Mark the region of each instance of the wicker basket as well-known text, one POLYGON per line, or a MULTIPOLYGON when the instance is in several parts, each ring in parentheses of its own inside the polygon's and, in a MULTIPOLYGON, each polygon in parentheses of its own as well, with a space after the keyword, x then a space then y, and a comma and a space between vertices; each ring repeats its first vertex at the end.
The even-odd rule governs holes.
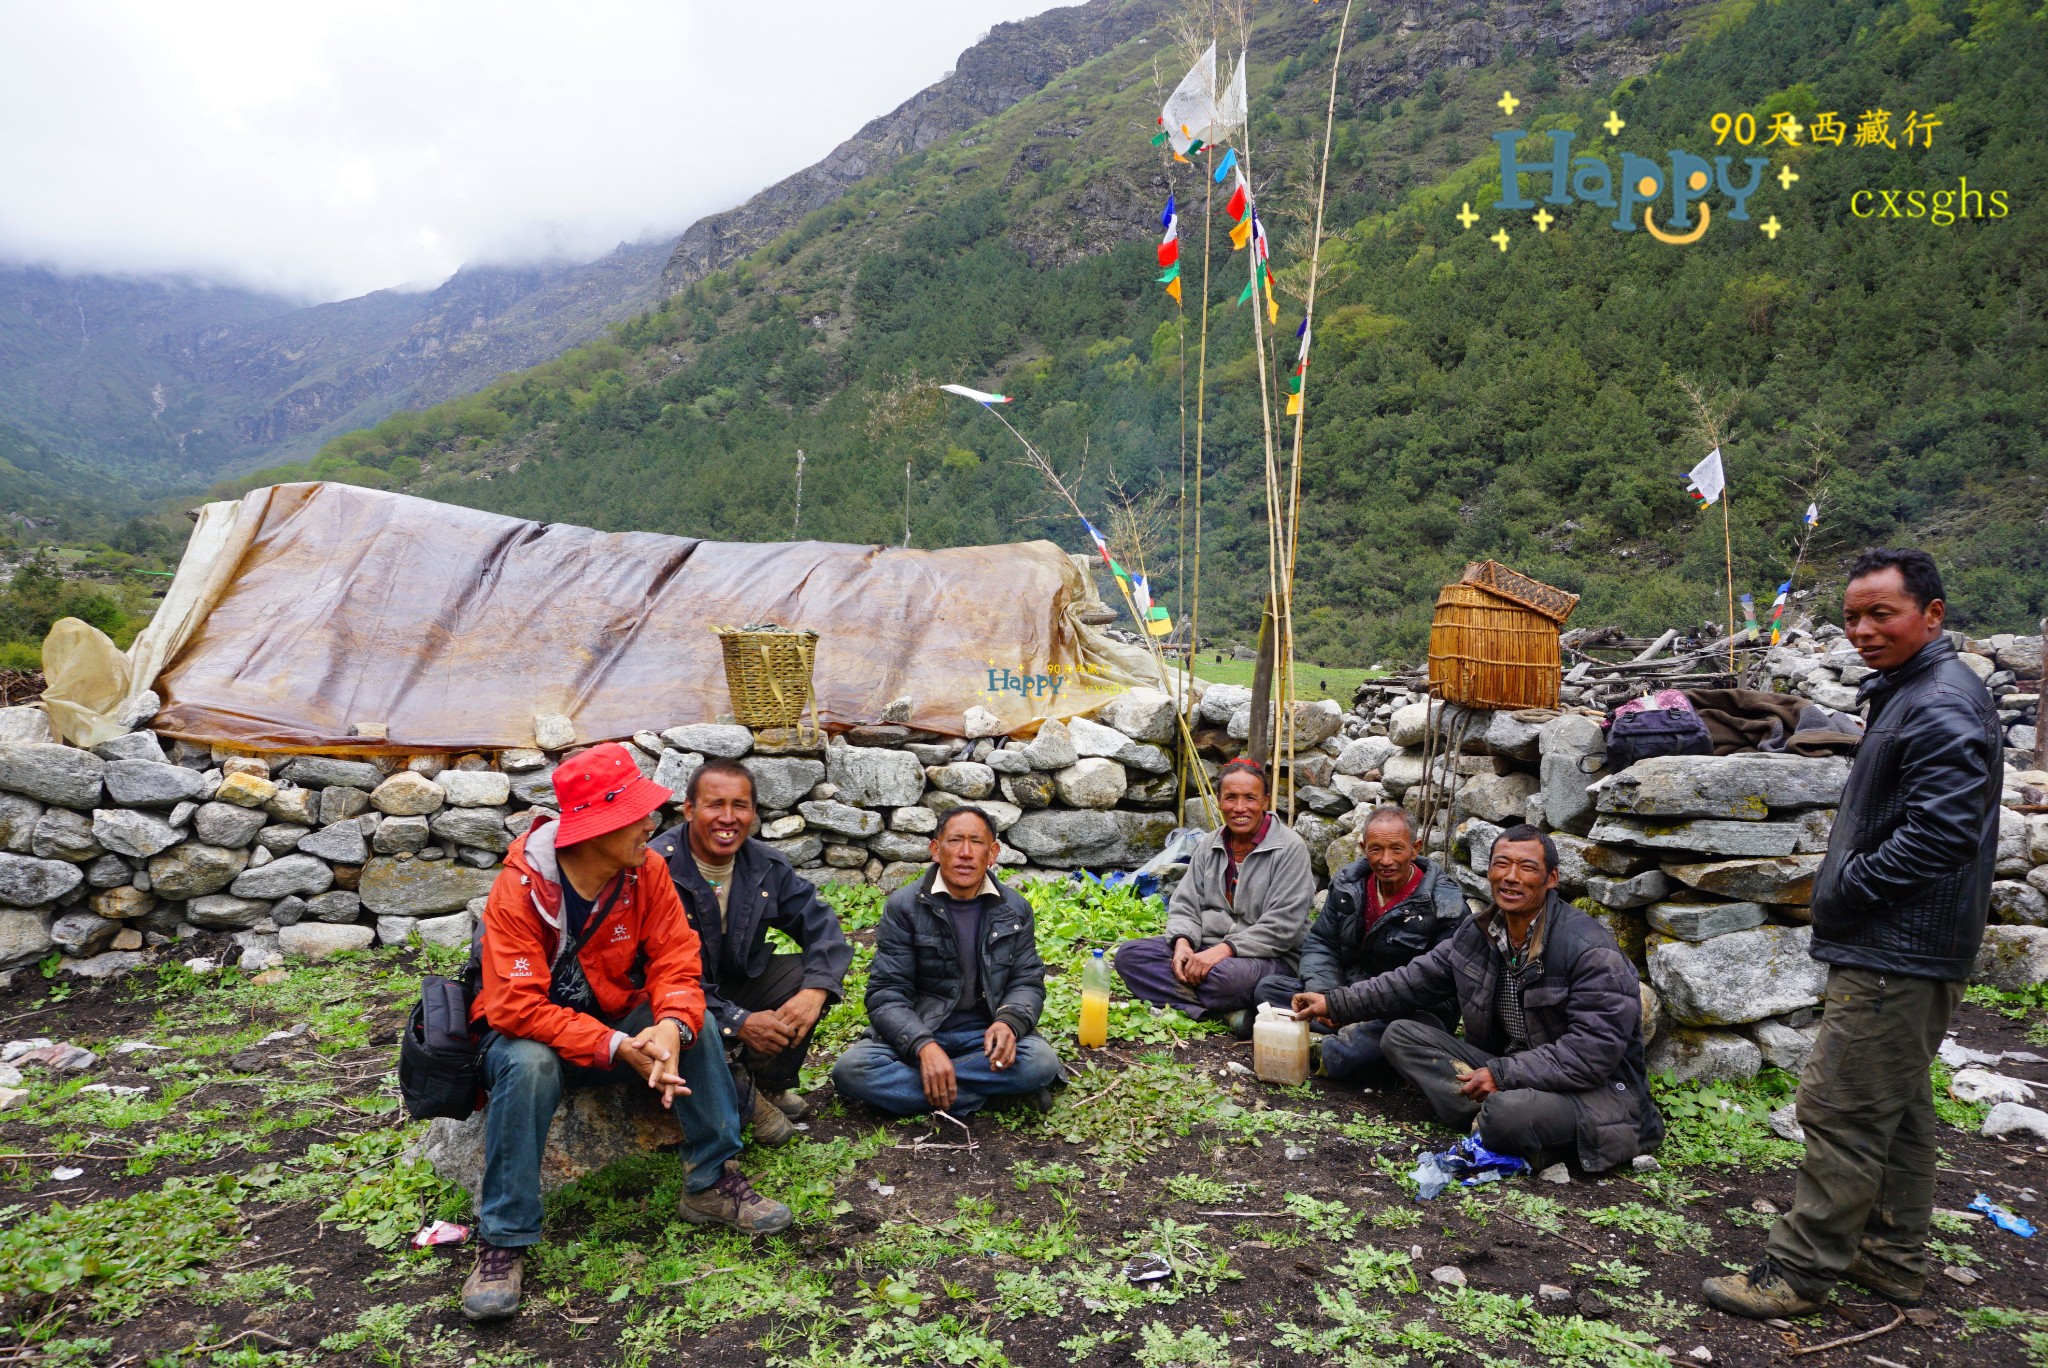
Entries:
POLYGON ((1526 606, 1560 625, 1568 619, 1579 600, 1577 596, 1522 575, 1492 560, 1469 564, 1460 582, 1485 589, 1498 596, 1526 606))
POLYGON ((739 723, 755 730, 796 726, 807 708, 815 709, 813 671, 818 634, 814 631, 752 631, 736 627, 713 627, 721 642, 725 672, 733 713, 739 723))
POLYGON ((1429 677, 1434 695, 1463 706, 1491 709, 1556 708, 1560 699, 1561 659, 1557 621, 1545 612, 1466 582, 1445 586, 1437 601, 1429 651, 1429 677))

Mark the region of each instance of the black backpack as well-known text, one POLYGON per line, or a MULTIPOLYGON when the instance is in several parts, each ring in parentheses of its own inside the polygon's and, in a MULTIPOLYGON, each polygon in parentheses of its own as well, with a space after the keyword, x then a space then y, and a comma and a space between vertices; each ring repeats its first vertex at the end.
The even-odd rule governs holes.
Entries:
POLYGON ((401 1092, 407 1111, 415 1119, 446 1118, 461 1121, 473 1114, 481 1084, 479 1049, 470 1018, 470 1008, 482 984, 481 947, 484 921, 479 916, 473 928, 470 956, 458 980, 430 974, 422 977, 420 1000, 413 1006, 400 1038, 399 1076, 401 1092))
MULTIPOLYGON (((480 1036, 471 1023, 471 1007, 481 988, 484 921, 478 916, 473 927, 469 958, 458 980, 430 974, 422 977, 420 1000, 413 1006, 400 1040, 399 1076, 402 1099, 413 1119, 445 1118, 460 1121, 473 1114, 482 1084, 480 1036)), ((556 1004, 595 1016, 598 1006, 580 963, 580 952, 606 920, 624 889, 624 879, 616 880, 611 896, 589 915, 583 934, 558 957, 550 981, 550 999, 556 1004)))
POLYGON ((1638 760, 1658 756, 1713 754, 1712 741, 1704 723, 1693 709, 1687 707, 1632 711, 1612 716, 1608 730, 1605 768, 1610 773, 1619 772, 1638 760))

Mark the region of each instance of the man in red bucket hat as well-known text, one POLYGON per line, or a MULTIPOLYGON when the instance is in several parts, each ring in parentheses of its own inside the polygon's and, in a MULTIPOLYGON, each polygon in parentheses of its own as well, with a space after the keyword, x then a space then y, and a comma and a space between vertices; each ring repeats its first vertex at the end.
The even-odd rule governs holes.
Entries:
POLYGON ((755 1192, 734 1161, 742 1148, 737 1096, 717 1034, 705 1031, 699 945, 662 861, 647 850, 659 809, 673 794, 644 777, 623 745, 605 742, 562 762, 552 777, 561 817, 542 816, 512 845, 484 910, 481 984, 472 1017, 485 1030, 479 1047, 486 1091, 484 1174, 478 1204, 480 1241, 476 1267, 463 1286, 462 1313, 472 1321, 510 1316, 519 1304, 524 1250, 542 1236, 541 1163, 549 1126, 565 1085, 638 1082, 659 1092, 681 1128, 685 1188, 677 1214, 763 1236, 789 1226, 789 1209, 755 1192))

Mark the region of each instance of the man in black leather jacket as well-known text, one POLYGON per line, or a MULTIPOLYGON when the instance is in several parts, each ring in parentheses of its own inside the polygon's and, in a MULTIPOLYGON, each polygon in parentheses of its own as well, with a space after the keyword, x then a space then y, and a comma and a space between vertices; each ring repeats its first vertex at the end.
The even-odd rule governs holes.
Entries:
POLYGON ((1853 765, 1812 898, 1812 956, 1830 965, 1823 1021, 1797 1093, 1797 1116, 1807 1143, 1792 1209, 1774 1225, 1763 1262, 1747 1273, 1707 1280, 1702 1291, 1721 1310, 1756 1318, 1800 1316, 1824 1306, 1831 1286, 1843 1276, 1906 1306, 1922 1297, 1937 1158, 1937 1131, 1928 1068, 1964 990, 1982 940, 1995 861, 2002 758, 1997 716, 1987 689, 1945 638, 1943 588, 1932 558, 1920 551, 1866 551, 1852 567, 1843 610, 1847 635, 1873 673, 1858 689, 1870 723, 1853 765))
POLYGON ((733 760, 712 759, 690 774, 683 823, 658 836, 648 847, 663 859, 702 948, 702 985, 706 1002, 706 1031, 717 1030, 736 1068, 742 1117, 750 1123, 756 1143, 773 1146, 787 1143, 808 1107, 795 1088, 821 1013, 838 1001, 853 955, 835 913, 777 849, 749 835, 756 817, 753 774, 733 760), (774 928, 794 940, 801 953, 772 953, 767 935, 774 928))
MULTIPOLYGON (((1325 993, 1400 968, 1449 937, 1466 915, 1466 903, 1454 879, 1418 852, 1414 820, 1402 807, 1384 806, 1371 811, 1360 831, 1361 857, 1334 876, 1323 908, 1310 928, 1300 953, 1299 976, 1273 975, 1260 985, 1258 1001, 1287 1008, 1298 991, 1325 993)), ((1380 1041, 1389 1020, 1351 1022, 1331 1034, 1319 1034, 1311 1043, 1312 1073, 1332 1080, 1350 1080, 1385 1070, 1380 1041)), ((1409 1018, 1454 1034, 1461 1014, 1454 993, 1405 1015, 1409 1018)))

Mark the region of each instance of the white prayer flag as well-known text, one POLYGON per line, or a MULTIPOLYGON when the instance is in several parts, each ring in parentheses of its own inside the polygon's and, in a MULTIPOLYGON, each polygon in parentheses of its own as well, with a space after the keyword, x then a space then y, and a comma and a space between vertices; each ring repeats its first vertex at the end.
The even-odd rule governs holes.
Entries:
POLYGON ((942 390, 985 404, 1008 403, 1013 401, 1007 396, 979 391, 961 385, 948 383, 940 386, 942 390))
POLYGON ((1166 134, 1170 145, 1177 154, 1185 155, 1196 140, 1204 140, 1216 116, 1216 49, 1213 42, 1169 96, 1162 109, 1160 123, 1166 134))
POLYGON ((1711 506, 1721 498, 1725 490, 1725 475, 1720 449, 1716 447, 1688 473, 1688 488, 1702 507, 1711 506))
POLYGON ((1223 90, 1216 101, 1211 124, 1204 140, 1211 143, 1219 143, 1227 140, 1232 132, 1245 127, 1248 110, 1245 57, 1241 54, 1231 81, 1223 90))

